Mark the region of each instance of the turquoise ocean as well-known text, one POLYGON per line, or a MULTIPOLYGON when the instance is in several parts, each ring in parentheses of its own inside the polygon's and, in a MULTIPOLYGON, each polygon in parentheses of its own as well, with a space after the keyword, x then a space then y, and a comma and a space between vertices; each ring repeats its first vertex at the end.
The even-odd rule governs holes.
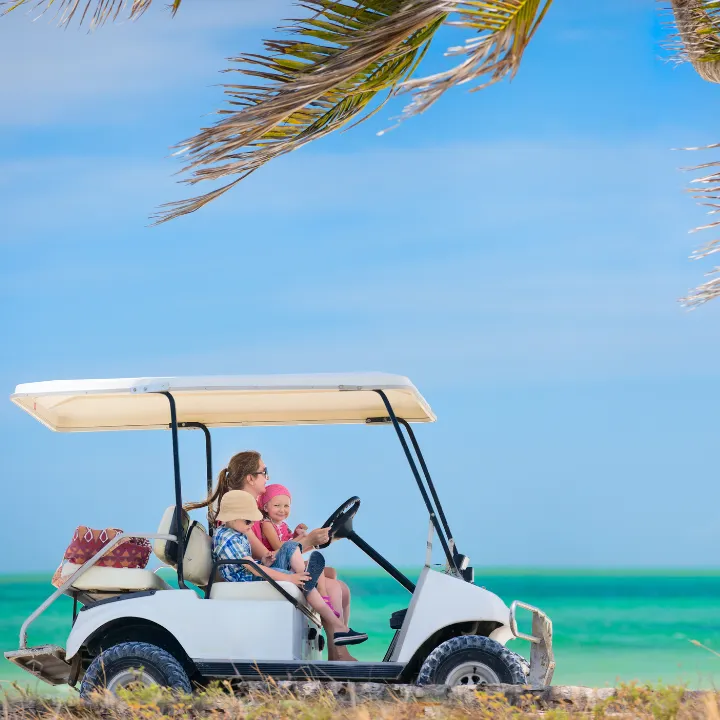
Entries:
MULTIPOLYGON (((720 571, 561 571, 476 569, 476 582, 499 595, 508 603, 517 598, 544 609, 553 621, 557 668, 553 684, 604 686, 623 681, 682 683, 691 688, 720 687, 720 657, 690 642, 695 640, 720 653, 720 571)), ((380 660, 393 634, 388 625, 389 613, 408 606, 409 594, 391 578, 376 570, 342 571, 353 592, 352 627, 369 632, 370 641, 354 649, 359 660, 380 660)), ((0 576, 0 650, 17 649, 20 624, 52 591, 48 576, 0 576)), ((29 644, 64 644, 70 626, 72 602, 63 597, 31 627, 29 644)), ((14 681, 46 693, 53 689, 19 670, 2 658, 0 662, 0 687, 7 687, 14 681)), ((509 646, 528 656, 528 643, 516 639, 509 646)))

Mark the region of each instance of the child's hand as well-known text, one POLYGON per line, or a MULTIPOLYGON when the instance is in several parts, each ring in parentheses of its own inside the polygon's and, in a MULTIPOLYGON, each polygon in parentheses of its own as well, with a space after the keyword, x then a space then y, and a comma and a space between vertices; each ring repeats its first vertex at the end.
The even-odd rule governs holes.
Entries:
POLYGON ((305 523, 300 523, 295 529, 293 534, 295 538, 304 537, 306 534, 308 527, 305 523))
POLYGON ((295 585, 300 588, 302 588, 305 582, 311 579, 311 576, 306 572, 304 571, 299 573, 295 573, 287 575, 287 580, 295 585))
POLYGON ((271 566, 274 562, 276 558, 276 552, 270 552, 261 559, 262 564, 267 567, 271 566))

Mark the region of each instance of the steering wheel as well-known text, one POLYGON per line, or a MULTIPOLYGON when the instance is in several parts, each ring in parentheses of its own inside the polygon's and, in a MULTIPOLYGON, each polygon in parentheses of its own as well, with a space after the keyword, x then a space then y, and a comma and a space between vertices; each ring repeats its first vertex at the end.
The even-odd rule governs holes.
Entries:
POLYGON ((359 497, 353 496, 336 509, 321 527, 324 528, 329 528, 329 541, 318 546, 321 549, 327 548, 334 539, 341 539, 346 538, 353 532, 352 521, 360 506, 361 502, 359 497))

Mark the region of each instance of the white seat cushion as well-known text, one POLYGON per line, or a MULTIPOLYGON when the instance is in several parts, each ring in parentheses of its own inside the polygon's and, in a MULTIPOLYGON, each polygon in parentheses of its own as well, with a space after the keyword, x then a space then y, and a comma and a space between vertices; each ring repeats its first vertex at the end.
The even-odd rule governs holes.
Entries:
MULTIPOLYGON (((155 573, 149 570, 132 568, 118 568, 98 566, 93 566, 82 575, 73 583, 72 588, 79 591, 112 592, 135 592, 147 590, 163 590, 172 588, 155 573)), ((67 562, 63 567, 61 575, 64 582, 81 566, 67 562)))
MULTIPOLYGON (((246 582, 217 582, 213 584, 210 594, 210 599, 257 601, 255 600, 288 602, 286 598, 280 593, 267 581, 248 581, 246 582)), ((294 598, 301 601, 305 604, 305 597, 301 590, 293 584, 288 582, 277 583, 289 594, 294 598)))

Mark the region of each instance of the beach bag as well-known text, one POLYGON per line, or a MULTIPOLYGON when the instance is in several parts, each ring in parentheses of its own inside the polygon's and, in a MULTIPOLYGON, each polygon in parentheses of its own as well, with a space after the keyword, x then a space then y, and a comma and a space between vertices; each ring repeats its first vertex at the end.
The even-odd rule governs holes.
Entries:
MULTIPOLYGON (((100 530, 90 528, 86 526, 78 526, 75 531, 72 539, 64 554, 63 563, 56 571, 51 582, 57 588, 66 578, 62 578, 62 570, 65 563, 70 563, 80 566, 89 560, 119 534, 124 531, 116 528, 108 528, 100 530)), ((96 562, 95 566, 119 568, 135 568, 144 569, 149 561, 151 550, 150 542, 146 539, 130 537, 123 540, 110 551, 96 562)))
MULTIPOLYGON (((123 531, 116 528, 109 528, 98 530, 83 526, 79 526, 75 531, 71 542, 64 554, 64 560, 79 565, 86 562, 123 531)), ((150 542, 146 539, 129 537, 122 541, 109 552, 98 560, 96 565, 100 566, 120 568, 145 568, 148 564, 151 551, 150 542)))

